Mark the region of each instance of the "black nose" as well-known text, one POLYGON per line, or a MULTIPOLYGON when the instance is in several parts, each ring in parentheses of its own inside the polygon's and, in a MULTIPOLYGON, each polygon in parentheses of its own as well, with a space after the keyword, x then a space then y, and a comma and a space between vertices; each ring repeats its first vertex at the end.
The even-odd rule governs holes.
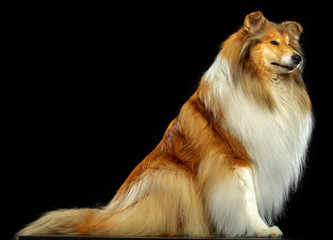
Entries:
POLYGON ((292 60, 295 64, 299 64, 302 60, 301 56, 297 54, 293 54, 291 58, 292 60))

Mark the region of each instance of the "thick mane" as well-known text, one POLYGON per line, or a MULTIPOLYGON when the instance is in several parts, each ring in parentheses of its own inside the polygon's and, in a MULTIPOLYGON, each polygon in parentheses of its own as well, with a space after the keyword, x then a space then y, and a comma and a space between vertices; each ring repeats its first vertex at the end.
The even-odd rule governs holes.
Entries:
MULTIPOLYGON (((235 138, 240 140, 250 157, 253 164, 256 177, 257 193, 259 210, 263 218, 270 223, 279 215, 290 190, 295 188, 302 173, 307 145, 306 139, 310 136, 312 127, 311 104, 301 77, 301 71, 296 68, 292 74, 283 74, 278 77, 261 72, 260 67, 253 62, 250 55, 251 48, 262 41, 268 29, 273 27, 281 31, 285 31, 284 27, 276 24, 270 24, 255 35, 249 34, 242 28, 223 43, 221 51, 210 68, 204 76, 201 84, 206 94, 202 96, 207 109, 219 112, 214 115, 220 123, 221 128, 233 134, 235 138)), ((299 48, 298 44, 294 43, 295 50, 299 48)))

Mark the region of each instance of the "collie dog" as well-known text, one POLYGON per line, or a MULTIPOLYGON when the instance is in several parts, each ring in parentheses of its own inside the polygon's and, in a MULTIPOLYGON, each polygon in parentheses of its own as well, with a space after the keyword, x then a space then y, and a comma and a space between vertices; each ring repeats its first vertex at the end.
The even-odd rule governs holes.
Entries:
POLYGON ((283 234, 277 226, 272 226, 274 221, 282 212, 289 193, 295 189, 302 173, 313 124, 311 103, 301 76, 304 61, 299 39, 302 29, 300 23, 288 21, 278 24, 268 21, 260 11, 247 14, 241 28, 222 43, 221 49, 212 65, 203 76, 197 90, 182 107, 177 117, 170 123, 160 143, 132 172, 111 201, 106 207, 98 209, 71 209, 48 212, 39 219, 25 227, 17 235, 64 234, 72 234, 127 236, 184 236, 203 237, 218 236, 277 237, 283 234))

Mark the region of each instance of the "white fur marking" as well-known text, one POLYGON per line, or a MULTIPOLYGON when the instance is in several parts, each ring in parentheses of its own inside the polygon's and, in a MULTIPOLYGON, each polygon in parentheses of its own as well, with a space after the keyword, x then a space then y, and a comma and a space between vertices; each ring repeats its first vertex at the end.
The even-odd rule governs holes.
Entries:
POLYGON ((289 66, 294 65, 293 60, 292 62, 291 56, 287 55, 288 56, 282 56, 281 60, 281 64, 287 66, 289 66))
POLYGON ((257 232, 259 231, 267 228, 267 226, 261 218, 258 211, 258 208, 256 199, 254 186, 253 179, 252 175, 249 169, 245 168, 237 168, 236 173, 237 174, 239 179, 240 189, 243 192, 244 196, 244 215, 247 216, 249 222, 253 225, 253 229, 257 232))

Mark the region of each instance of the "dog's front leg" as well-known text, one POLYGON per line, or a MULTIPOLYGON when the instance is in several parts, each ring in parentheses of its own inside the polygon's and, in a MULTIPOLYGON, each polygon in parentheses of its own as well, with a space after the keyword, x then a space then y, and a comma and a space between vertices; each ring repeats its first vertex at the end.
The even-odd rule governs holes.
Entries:
POLYGON ((217 234, 232 237, 246 236, 251 237, 278 237, 283 235, 278 226, 268 227, 260 216, 258 209, 253 178, 252 171, 249 167, 234 167, 230 174, 222 179, 215 187, 211 187, 209 195, 207 199, 208 209, 210 216, 217 234))

